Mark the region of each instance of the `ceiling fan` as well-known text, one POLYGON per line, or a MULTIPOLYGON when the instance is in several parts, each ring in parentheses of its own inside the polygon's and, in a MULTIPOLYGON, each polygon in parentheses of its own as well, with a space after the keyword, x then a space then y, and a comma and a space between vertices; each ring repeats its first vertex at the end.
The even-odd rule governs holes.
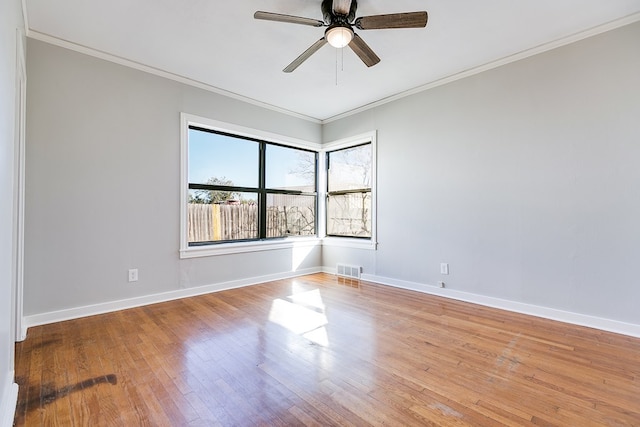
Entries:
POLYGON ((356 18, 357 0, 323 0, 321 6, 324 21, 315 19, 262 11, 255 12, 254 17, 256 19, 283 22, 318 27, 327 27, 324 36, 305 51, 283 70, 286 74, 292 72, 312 55, 327 43, 337 48, 349 46, 368 68, 378 63, 380 59, 358 34, 354 33, 354 27, 361 30, 409 28, 424 28, 427 23, 428 16, 426 11, 365 16, 356 18))

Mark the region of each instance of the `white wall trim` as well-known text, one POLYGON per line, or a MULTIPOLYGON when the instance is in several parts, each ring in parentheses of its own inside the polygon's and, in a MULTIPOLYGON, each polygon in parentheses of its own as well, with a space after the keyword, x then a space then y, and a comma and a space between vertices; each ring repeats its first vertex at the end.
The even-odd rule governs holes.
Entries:
MULTIPOLYGON (((640 325, 633 324, 550 308, 512 301, 444 288, 440 288, 432 285, 413 282, 367 274, 362 274, 361 279, 366 281, 443 297, 523 314, 535 316, 567 323, 640 338, 640 325)), ((326 269, 322 270, 326 272, 336 272, 326 269)))
POLYGON ((13 383, 14 373, 12 370, 7 377, 7 381, 3 386, 2 400, 0 402, 0 427, 9 427, 13 426, 18 394, 18 384, 13 383))
POLYGON ((304 247, 314 247, 321 246, 322 241, 314 236, 312 237, 289 237, 281 239, 265 240, 261 241, 239 242, 217 244, 189 247, 180 250, 180 258, 185 259, 209 256, 214 256, 243 253, 266 251, 285 249, 292 249, 304 247))
POLYGON ((102 51, 78 44, 43 33, 32 30, 27 31, 27 37, 94 57, 131 68, 154 75, 214 93, 260 107, 269 110, 314 123, 321 124, 320 120, 312 117, 256 100, 252 98, 238 94, 195 80, 157 68, 153 67, 102 51))
POLYGON ((322 120, 321 124, 327 124, 362 112, 397 100, 406 97, 465 78, 524 59, 558 48, 580 41, 584 39, 640 21, 640 13, 635 13, 630 15, 592 28, 563 38, 528 49, 505 57, 492 62, 457 73, 409 90, 396 94, 329 118, 322 120))
POLYGON ((289 146, 309 150, 318 151, 325 146, 320 143, 305 140, 259 129, 222 121, 192 114, 181 112, 180 117, 181 123, 187 131, 190 125, 196 126, 222 132, 276 143, 281 144, 285 144, 289 146))
POLYGON ((279 273, 230 281, 184 289, 114 301, 56 311, 27 316, 24 318, 26 326, 29 327, 53 323, 101 314, 164 302, 216 292, 259 284, 277 280, 296 277, 320 272, 321 268, 317 267, 288 272, 279 273))
POLYGON ((26 4, 27 0, 21 0, 21 7, 23 22, 24 29, 25 33, 28 33, 29 29, 29 23, 27 10, 27 6, 26 4))
POLYGON ((326 236, 322 238, 322 246, 344 247, 349 248, 367 250, 377 250, 377 242, 367 239, 362 239, 343 237, 326 236))
MULTIPOLYGON (((475 294, 414 282, 367 274, 363 274, 361 279, 370 282, 452 299, 504 310, 597 329, 601 330, 640 338, 640 325, 633 324, 555 309, 475 294)), ((290 272, 280 273, 237 280, 127 299, 33 315, 25 316, 25 327, 29 327, 53 323, 143 306, 216 292, 259 284, 277 280, 302 276, 321 272, 336 275, 334 267, 323 266, 290 272)))
POLYGON ((14 337, 17 342, 25 340, 23 321, 24 257, 24 231, 25 209, 25 162, 26 156, 25 152, 26 140, 26 66, 25 37, 22 29, 17 29, 16 34, 16 97, 14 143, 14 171, 13 218, 13 252, 12 257, 13 315, 14 337))
POLYGON ((325 151, 330 151, 337 150, 371 142, 372 143, 376 143, 377 137, 377 130, 372 130, 360 134, 328 142, 322 144, 322 149, 325 151))

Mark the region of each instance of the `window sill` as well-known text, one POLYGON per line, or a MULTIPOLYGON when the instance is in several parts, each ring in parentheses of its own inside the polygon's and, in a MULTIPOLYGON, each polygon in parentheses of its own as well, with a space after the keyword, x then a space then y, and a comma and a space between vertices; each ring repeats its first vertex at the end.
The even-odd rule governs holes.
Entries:
POLYGON ((312 237, 294 237, 274 240, 242 242, 192 247, 180 250, 180 259, 186 259, 213 256, 247 253, 273 250, 321 246, 345 247, 349 248, 365 250, 376 250, 378 243, 369 240, 335 237, 326 237, 322 238, 312 237))
POLYGON ((345 247, 357 249, 370 250, 377 250, 377 242, 367 239, 362 239, 342 237, 331 237, 330 236, 322 238, 322 246, 330 246, 345 247))
POLYGON ((272 250, 285 249, 304 247, 312 247, 322 245, 322 240, 314 236, 315 237, 296 237, 280 239, 257 241, 229 243, 224 243, 211 245, 191 247, 180 250, 180 258, 185 259, 212 256, 246 253, 272 250))

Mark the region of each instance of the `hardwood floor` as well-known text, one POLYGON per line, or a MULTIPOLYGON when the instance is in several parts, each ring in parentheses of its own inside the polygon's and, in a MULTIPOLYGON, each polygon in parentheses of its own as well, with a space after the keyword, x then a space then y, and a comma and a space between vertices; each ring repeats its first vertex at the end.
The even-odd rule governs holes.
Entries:
POLYGON ((318 274, 28 329, 28 339, 16 345, 16 375, 20 390, 15 425, 107 426, 320 425, 447 425, 640 426, 640 339, 589 329, 373 284, 318 274))

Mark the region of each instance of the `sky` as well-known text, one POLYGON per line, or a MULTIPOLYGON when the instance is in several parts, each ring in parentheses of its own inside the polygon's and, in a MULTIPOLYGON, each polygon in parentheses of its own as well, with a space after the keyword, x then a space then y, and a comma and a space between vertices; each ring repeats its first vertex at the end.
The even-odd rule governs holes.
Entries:
MULTIPOLYGON (((189 129, 189 175, 188 179, 190 183, 206 183, 211 177, 224 178, 231 180, 235 186, 252 187, 258 187, 259 151, 259 143, 253 141, 191 129, 189 129)), ((267 145, 267 188, 285 188, 298 187, 311 184, 309 180, 294 172, 300 165, 301 155, 313 160, 313 153, 286 147, 267 145)))

